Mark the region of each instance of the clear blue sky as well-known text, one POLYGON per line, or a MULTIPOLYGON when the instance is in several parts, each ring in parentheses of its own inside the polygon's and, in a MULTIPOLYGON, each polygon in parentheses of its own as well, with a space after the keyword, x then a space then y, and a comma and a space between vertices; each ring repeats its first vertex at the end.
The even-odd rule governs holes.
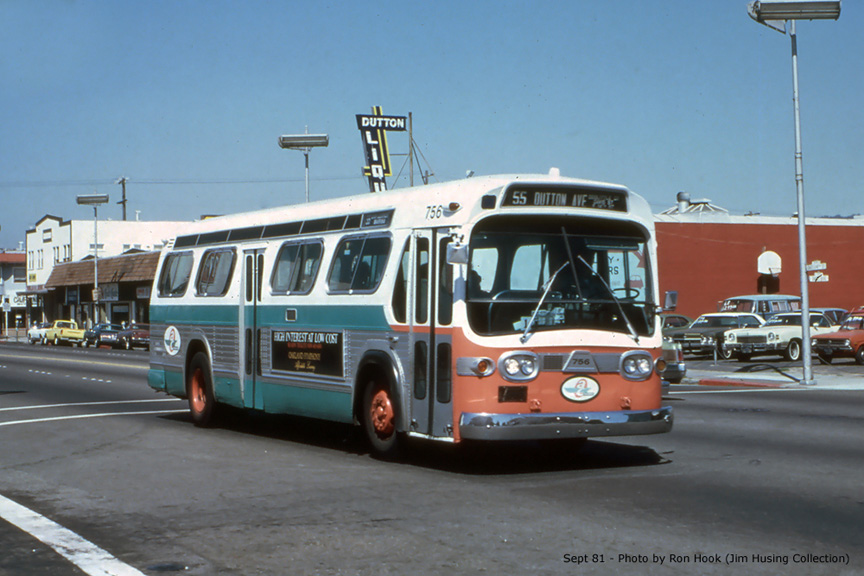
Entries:
MULTIPOLYGON (((387 115, 413 115, 415 139, 437 181, 463 178, 468 169, 480 174, 547 171, 554 165, 565 175, 623 183, 647 198, 656 212, 674 204, 677 191, 708 199, 736 213, 790 214, 796 210, 790 38, 756 23, 746 13, 746 0, 572 1, 301 2, 297 1, 60 1, 0 0, 0 247, 13 248, 43 214, 90 220, 93 210, 75 205, 78 193, 110 192, 112 202, 99 216, 121 219, 119 176, 127 176, 130 219, 138 209, 142 220, 190 220, 206 213, 227 213, 300 202, 304 199, 303 155, 277 147, 280 133, 329 133, 330 147, 311 154, 311 196, 318 199, 366 192, 363 152, 354 116, 380 104, 387 115)), ((798 22, 799 63, 807 214, 811 216, 864 213, 864 64, 864 13, 860 1, 845 0, 839 21, 798 22)), ((404 134, 390 134, 391 152, 405 152, 408 142, 404 134)), ((407 186, 404 176, 390 188, 407 186)), ((393 158, 398 171, 405 158, 393 158)))

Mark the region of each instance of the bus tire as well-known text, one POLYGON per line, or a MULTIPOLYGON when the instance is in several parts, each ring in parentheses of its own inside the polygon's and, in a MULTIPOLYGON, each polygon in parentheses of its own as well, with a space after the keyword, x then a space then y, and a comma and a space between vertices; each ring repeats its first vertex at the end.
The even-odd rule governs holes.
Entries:
POLYGON ((379 377, 372 380, 365 386, 361 411, 362 425, 367 438, 374 453, 382 458, 391 459, 397 457, 400 447, 400 437, 396 427, 398 416, 397 400, 387 383, 379 377))
POLYGON ((189 368, 186 387, 191 417, 195 425, 201 427, 210 427, 216 422, 217 408, 213 389, 212 374, 208 357, 205 352, 197 352, 192 358, 189 368))

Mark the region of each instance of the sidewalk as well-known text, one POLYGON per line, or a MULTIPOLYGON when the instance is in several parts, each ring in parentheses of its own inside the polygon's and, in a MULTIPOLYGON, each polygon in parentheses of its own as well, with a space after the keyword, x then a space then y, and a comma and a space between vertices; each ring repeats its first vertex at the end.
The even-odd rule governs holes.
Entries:
MULTIPOLYGON (((768 388, 799 388, 829 390, 864 390, 864 375, 852 374, 829 365, 818 364, 813 366, 813 378, 816 384, 804 386, 800 384, 803 374, 803 368, 799 366, 785 369, 781 371, 771 368, 748 371, 730 371, 698 370, 688 369, 684 384, 696 384, 704 386, 723 386, 738 387, 742 386, 768 388)), ((765 367, 765 364, 756 366, 765 367)))

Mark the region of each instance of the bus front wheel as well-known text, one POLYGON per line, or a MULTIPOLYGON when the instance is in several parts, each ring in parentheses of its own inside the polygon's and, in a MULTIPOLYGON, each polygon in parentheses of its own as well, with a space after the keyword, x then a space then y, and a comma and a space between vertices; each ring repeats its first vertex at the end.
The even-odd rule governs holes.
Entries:
POLYGON ((197 426, 206 427, 214 424, 216 413, 216 403, 213 391, 212 376, 207 355, 203 352, 197 352, 193 357, 189 368, 187 384, 187 391, 189 407, 193 422, 197 426))
POLYGON ((365 387, 362 408, 362 424, 367 438, 374 452, 381 457, 392 458, 397 456, 399 448, 399 434, 396 429, 397 415, 397 408, 396 399, 392 394, 389 387, 385 384, 374 380, 365 387))

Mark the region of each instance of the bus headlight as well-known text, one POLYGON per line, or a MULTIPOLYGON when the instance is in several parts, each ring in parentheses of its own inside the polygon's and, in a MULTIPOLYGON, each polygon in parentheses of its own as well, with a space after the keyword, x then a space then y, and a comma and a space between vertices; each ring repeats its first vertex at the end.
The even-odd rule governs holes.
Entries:
POLYGON ((524 382, 535 378, 539 371, 539 364, 537 355, 532 352, 518 351, 504 353, 499 359, 498 364, 499 369, 503 377, 508 380, 518 382, 524 382))
POLYGON ((629 380, 644 380, 651 376, 654 368, 654 364, 651 355, 643 351, 632 351, 622 355, 620 363, 620 372, 623 377, 629 380))

